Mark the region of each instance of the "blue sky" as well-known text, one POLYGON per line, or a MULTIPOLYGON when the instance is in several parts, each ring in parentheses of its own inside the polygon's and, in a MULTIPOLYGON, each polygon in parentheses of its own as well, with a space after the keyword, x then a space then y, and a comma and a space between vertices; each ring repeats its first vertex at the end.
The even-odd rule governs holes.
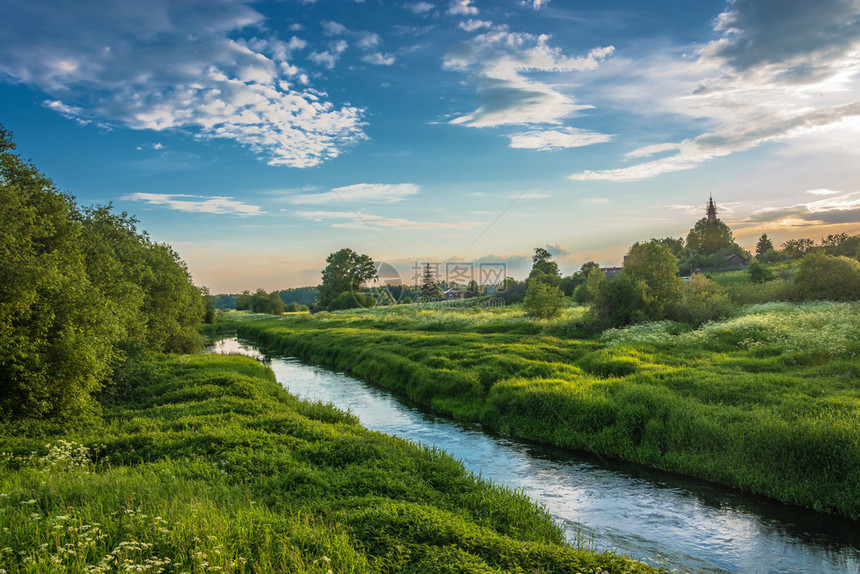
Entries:
POLYGON ((196 282, 221 293, 317 284, 326 255, 345 246, 394 265, 408 281, 414 261, 504 262, 513 276, 524 276, 533 248, 546 245, 567 274, 589 259, 615 265, 634 241, 685 234, 702 214, 710 194, 741 244, 751 247, 763 232, 778 241, 860 229, 860 2, 844 0, 627 1, 495 0, 411 1, 337 0, 257 2, 218 0, 123 2, 6 0, 0 25, 0 123, 14 131, 19 150, 83 205, 109 203, 136 216, 154 239, 172 244, 187 262, 196 282))

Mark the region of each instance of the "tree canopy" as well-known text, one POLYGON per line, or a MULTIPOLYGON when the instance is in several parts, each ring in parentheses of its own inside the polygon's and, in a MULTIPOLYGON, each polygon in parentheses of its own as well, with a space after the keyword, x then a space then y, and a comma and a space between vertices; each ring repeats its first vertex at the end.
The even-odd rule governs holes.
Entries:
MULTIPOLYGON (((317 295, 317 307, 327 309, 340 296, 344 293, 358 293, 363 283, 377 277, 377 271, 373 261, 368 255, 360 254, 347 247, 329 255, 326 259, 327 264, 322 273, 322 282, 317 295)), ((338 303, 339 308, 343 308, 343 297, 338 303)))
POLYGON ((730 249, 735 245, 731 229, 719 219, 713 220, 701 218, 690 231, 687 237, 687 245, 691 251, 704 255, 711 255, 722 249, 730 249))
POLYGON ((196 327, 203 320, 204 304, 200 291, 192 285, 186 267, 169 246, 157 244, 135 229, 136 221, 125 213, 117 215, 109 207, 77 208, 73 198, 59 191, 52 181, 16 154, 11 135, 0 125, 0 275, 0 410, 22 416, 58 416, 86 412, 93 392, 99 388, 131 349, 158 351, 188 351, 200 345, 196 327))

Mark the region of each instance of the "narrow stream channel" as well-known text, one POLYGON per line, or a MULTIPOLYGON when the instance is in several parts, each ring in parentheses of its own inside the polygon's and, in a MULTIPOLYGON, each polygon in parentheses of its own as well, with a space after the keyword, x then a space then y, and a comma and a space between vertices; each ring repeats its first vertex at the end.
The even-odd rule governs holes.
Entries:
POLYGON ((860 523, 788 506, 703 482, 624 463, 602 460, 578 453, 503 438, 485 432, 480 425, 458 423, 437 415, 345 374, 287 357, 265 356, 250 343, 227 339, 217 342, 212 352, 246 354, 268 362, 281 384, 293 394, 311 400, 328 402, 356 414, 366 428, 445 449, 473 472, 502 485, 522 490, 546 507, 565 527, 569 540, 599 550, 611 550, 654 564, 677 568, 681 572, 802 573, 860 573, 860 523))

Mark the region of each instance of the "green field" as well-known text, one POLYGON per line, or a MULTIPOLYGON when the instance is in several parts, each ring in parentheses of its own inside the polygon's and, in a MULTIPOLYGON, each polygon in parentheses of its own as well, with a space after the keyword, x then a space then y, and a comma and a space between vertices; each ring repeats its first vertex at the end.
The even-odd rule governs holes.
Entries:
POLYGON ((573 449, 591 451, 721 483, 797 505, 860 520, 860 303, 771 303, 744 306, 730 318, 694 329, 666 321, 608 331, 594 339, 581 339, 583 308, 569 308, 562 317, 548 321, 530 319, 517 309, 420 309, 405 306, 346 312, 294 315, 275 320, 237 323, 239 334, 275 351, 343 369, 450 416, 479 422, 501 433, 573 449))
POLYGON ((596 554, 564 544, 561 529, 523 494, 489 484, 465 471, 462 464, 443 452, 363 429, 353 416, 327 405, 298 400, 276 383, 270 371, 249 358, 214 355, 162 356, 134 366, 120 375, 116 391, 101 398, 102 414, 71 427, 49 422, 21 421, 0 425, 0 547, 0 573, 217 572, 393 572, 653 572, 649 566, 611 554, 596 554))

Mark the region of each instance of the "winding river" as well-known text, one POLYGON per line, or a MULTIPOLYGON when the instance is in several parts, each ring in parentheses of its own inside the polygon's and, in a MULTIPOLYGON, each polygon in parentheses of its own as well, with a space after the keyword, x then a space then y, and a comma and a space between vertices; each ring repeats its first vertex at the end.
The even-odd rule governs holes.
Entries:
POLYGON ((445 449, 473 472, 502 485, 522 490, 544 506, 564 527, 571 542, 594 550, 612 550, 653 564, 676 568, 681 572, 804 573, 860 573, 860 523, 788 506, 709 483, 641 467, 500 437, 484 431, 480 425, 459 423, 433 414, 420 407, 341 372, 307 364, 290 357, 266 356, 249 343, 225 338, 214 345, 213 352, 246 354, 265 361, 273 369, 279 382, 293 394, 312 400, 329 402, 358 416, 364 427, 445 449))

